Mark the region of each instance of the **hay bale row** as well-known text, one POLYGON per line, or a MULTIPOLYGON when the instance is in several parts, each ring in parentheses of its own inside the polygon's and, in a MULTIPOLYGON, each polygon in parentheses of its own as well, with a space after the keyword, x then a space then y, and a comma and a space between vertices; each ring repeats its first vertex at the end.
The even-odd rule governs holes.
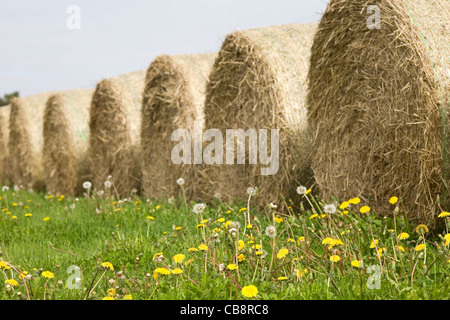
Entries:
POLYGON ((142 125, 141 134, 142 148, 143 190, 150 197, 155 197, 179 195, 180 188, 175 181, 182 176, 186 183, 184 187, 187 196, 191 197, 195 194, 196 182, 193 165, 178 165, 173 163, 171 157, 172 149, 177 142, 171 142, 172 132, 177 129, 185 129, 189 130, 192 138, 194 121, 198 121, 203 125, 203 109, 207 79, 215 58, 215 54, 199 54, 195 55, 162 55, 156 58, 148 68, 146 76, 142 110, 142 125))
MULTIPOLYGON (((306 116, 306 78, 309 62, 310 50, 317 24, 294 24, 239 31, 230 34, 226 37, 212 70, 207 88, 205 106, 205 128, 216 128, 221 130, 225 139, 225 129, 268 129, 270 147, 270 129, 279 129, 279 171, 274 175, 261 175, 261 168, 269 167, 258 160, 258 164, 249 164, 249 154, 246 150, 245 164, 202 166, 202 183, 201 198, 212 201, 218 192, 223 201, 246 200, 248 187, 258 187, 259 194, 254 203, 259 207, 265 207, 272 202, 280 203, 281 196, 288 197, 295 194, 294 190, 300 184, 308 184, 311 179, 308 156, 309 144, 306 140, 307 127, 306 116)), ((272 154, 269 147, 268 155, 272 154)), ((235 151, 235 164, 237 162, 235 151)))
POLYGON ((92 96, 94 90, 88 89, 76 89, 78 90, 63 91, 50 96, 47 101, 44 113, 44 122, 43 135, 44 139, 43 154, 43 161, 46 187, 49 192, 54 194, 73 195, 81 193, 82 182, 88 178, 89 170, 86 159, 89 139, 89 130, 88 125, 89 109, 92 96))
POLYGON ((383 215, 393 213, 388 201, 391 196, 401 197, 409 218, 425 224, 441 210, 449 207, 450 158, 449 154, 450 70, 450 2, 438 0, 380 0, 375 2, 381 13, 380 28, 369 28, 367 23, 372 12, 368 12, 368 6, 373 3, 365 0, 331 0, 322 18, 312 47, 311 66, 308 77, 310 88, 307 100, 309 109, 309 122, 313 138, 311 142, 313 170, 323 198, 338 197, 344 200, 357 195, 369 202, 383 215))
POLYGON ((99 81, 92 98, 89 125, 90 130, 89 151, 89 166, 92 172, 91 177, 93 187, 99 190, 104 188, 105 181, 111 176, 114 187, 113 193, 120 196, 128 194, 134 188, 139 188, 141 181, 139 158, 142 95, 144 86, 145 71, 138 71, 99 81))
POLYGON ((6 169, 8 153, 8 144, 9 132, 8 127, 9 119, 10 105, 6 106, 0 107, 0 184, 7 184, 8 180, 6 176, 6 169))

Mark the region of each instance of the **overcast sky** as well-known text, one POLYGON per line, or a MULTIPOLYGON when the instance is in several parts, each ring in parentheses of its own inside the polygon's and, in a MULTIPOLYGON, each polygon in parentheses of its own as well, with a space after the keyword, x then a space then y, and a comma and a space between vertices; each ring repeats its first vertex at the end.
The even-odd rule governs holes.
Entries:
POLYGON ((0 0, 0 95, 18 90, 22 96, 48 91, 94 87, 98 80, 124 73, 146 69, 155 57, 160 54, 175 54, 217 52, 225 35, 235 30, 281 24, 315 22, 319 20, 328 0, 130 0, 0 0), (67 13, 70 5, 76 5, 80 10, 80 29, 68 29, 67 20, 74 27, 74 11, 67 13))

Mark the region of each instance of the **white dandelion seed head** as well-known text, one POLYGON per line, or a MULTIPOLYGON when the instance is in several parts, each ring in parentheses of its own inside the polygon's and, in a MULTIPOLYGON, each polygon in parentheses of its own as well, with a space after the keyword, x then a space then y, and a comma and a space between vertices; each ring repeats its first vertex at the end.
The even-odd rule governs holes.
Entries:
POLYGON ((14 191, 17 192, 21 189, 20 188, 18 185, 14 185, 13 188, 14 191))
POLYGON ((301 195, 305 195, 307 191, 307 188, 303 186, 299 186, 297 189, 297 193, 301 195))
POLYGON ((275 209, 278 207, 278 206, 273 203, 270 203, 269 206, 270 208, 275 209))
POLYGON ((101 196, 105 193, 104 192, 103 190, 99 190, 98 192, 97 190, 97 195, 100 196, 101 196))
POLYGON ((31 280, 32 279, 32 275, 31 274, 27 274, 25 277, 26 280, 31 280))
POLYGON ((224 265, 223 263, 219 265, 219 272, 223 272, 225 269, 225 263, 224 265))
POLYGON ((231 228, 229 229, 229 233, 234 239, 237 235, 237 229, 235 228, 231 228))
POLYGON ((185 184, 185 180, 182 178, 180 178, 176 180, 177 184, 181 186, 185 184))
POLYGON ((123 200, 119 200, 117 203, 118 205, 122 205, 123 204, 123 200))
POLYGON ((270 226, 266 228, 265 233, 268 237, 273 238, 277 235, 277 231, 275 227, 274 226, 270 226))
POLYGON ((80 285, 81 283, 81 278, 75 278, 75 284, 80 285))
POLYGON ((106 189, 107 189, 111 188, 112 184, 111 181, 108 180, 104 182, 104 185, 106 189))
POLYGON ((202 203, 198 203, 194 205, 193 209, 194 213, 199 214, 203 213, 206 207, 206 204, 202 203))
POLYGON ((255 195, 256 195, 257 189, 252 187, 248 187, 250 188, 247 188, 247 194, 252 196, 255 195))
POLYGON ((112 175, 108 175, 107 179, 109 182, 112 178, 112 175))
POLYGON ((92 183, 88 181, 85 181, 83 184, 83 188, 87 190, 91 188, 92 187, 92 183))
POLYGON ((334 214, 336 211, 336 206, 332 204, 328 204, 324 206, 324 212, 328 214, 334 214))
POLYGON ((70 207, 72 210, 75 209, 76 205, 75 203, 74 203, 70 205, 70 207))
POLYGON ((9 189, 9 187, 7 186, 3 186, 2 188, 2 192, 7 192, 9 189))
POLYGON ((214 197, 217 199, 220 199, 221 198, 221 194, 219 193, 215 193, 214 197))
POLYGON ((131 193, 135 194, 139 191, 135 188, 132 188, 131 191, 131 193))
POLYGON ((232 228, 239 229, 240 227, 241 226, 239 222, 235 221, 232 221, 234 222, 230 222, 232 223, 230 224, 232 228))
POLYGON ((175 203, 175 198, 173 197, 169 197, 171 198, 168 198, 167 202, 172 205, 173 204, 175 203))

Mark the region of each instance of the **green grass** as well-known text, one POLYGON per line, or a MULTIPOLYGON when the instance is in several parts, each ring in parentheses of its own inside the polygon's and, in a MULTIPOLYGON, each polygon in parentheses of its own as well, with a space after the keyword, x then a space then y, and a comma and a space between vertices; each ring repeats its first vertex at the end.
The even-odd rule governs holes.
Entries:
POLYGON ((323 215, 324 204, 310 194, 305 197, 305 202, 311 202, 314 212, 292 203, 289 214, 282 215, 270 208, 261 213, 254 212, 250 205, 250 221, 253 227, 248 229, 247 205, 218 203, 215 207, 207 207, 203 213, 196 215, 192 209, 194 204, 186 204, 182 198, 169 205, 168 201, 150 202, 131 196, 129 201, 118 203, 106 196, 75 199, 51 197, 25 191, 7 191, 0 198, 0 233, 1 259, 10 264, 19 272, 27 271, 31 278, 25 280, 26 287, 16 271, 3 267, 0 273, 0 299, 34 299, 87 299, 102 299, 108 295, 108 289, 116 288, 114 299, 122 299, 129 294, 134 299, 246 299, 242 293, 241 288, 253 284, 259 291, 253 299, 449 299, 449 250, 443 235, 433 236, 408 224, 400 210, 395 221, 389 218, 378 218, 373 209, 364 215, 358 211, 364 204, 351 204, 345 210, 338 208, 335 213, 323 215), (78 266, 82 273, 81 289, 69 288, 78 275, 68 272, 69 266, 78 266), (183 269, 183 274, 154 275, 156 268, 183 269), (378 274, 368 272, 372 268, 379 269, 380 290, 370 285, 378 274), (277 234, 273 239, 266 235, 266 228, 271 225, 276 226, 277 234), (231 222, 240 222, 235 239, 230 234, 231 222), (7 290, 5 281, 12 278, 18 281, 18 285, 7 290), (329 248, 325 238, 338 239, 342 241, 329 248), (209 250, 190 252, 189 248, 197 248, 205 243, 209 250), (172 257, 178 254, 186 255, 182 263, 176 263, 172 257), (153 257, 158 253, 163 253, 165 262, 156 262, 153 257), (266 256, 258 255, 255 244, 261 244, 266 256), (364 261, 359 269, 350 264, 353 260, 364 261), (398 240, 401 231, 410 234, 408 239, 398 240), (277 256, 281 248, 289 249, 285 257, 277 256), (45 278, 43 271, 50 271, 55 276, 51 279, 45 278), (114 271, 101 266, 108 261, 114 266, 114 271), (237 270, 230 270, 225 267, 232 263, 239 265, 237 270), (427 244, 424 250, 416 251, 416 246, 421 243, 427 244), (378 240, 377 248, 369 248, 374 238, 378 240), (331 262, 331 256, 339 256, 339 261, 331 262), (202 219, 209 221, 202 226, 197 226, 202 219), (379 257, 376 249, 386 248, 379 257), (245 259, 240 262, 236 259, 242 253, 245 259), (224 264, 225 270, 219 271, 219 264, 224 264), (397 245, 403 246, 405 252, 398 250, 397 245), (240 251, 239 240, 245 245, 240 251), (118 275, 119 270, 125 276, 121 279, 118 275))

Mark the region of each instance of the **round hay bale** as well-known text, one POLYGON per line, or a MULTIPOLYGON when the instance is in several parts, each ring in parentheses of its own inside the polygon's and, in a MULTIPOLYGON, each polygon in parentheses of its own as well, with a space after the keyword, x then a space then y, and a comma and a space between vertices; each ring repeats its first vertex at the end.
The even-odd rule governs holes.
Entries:
POLYGON ((43 153, 43 126, 44 112, 46 101, 53 92, 47 92, 30 96, 17 98, 12 99, 9 121, 8 162, 8 174, 12 184, 26 188, 32 188, 42 192, 45 188, 42 157, 43 153))
POLYGON ((81 192, 82 183, 88 178, 88 170, 86 158, 89 140, 89 109, 92 96, 94 90, 88 89, 80 89, 76 90, 65 91, 50 96, 47 101, 44 116, 44 128, 43 134, 44 138, 43 157, 46 187, 49 192, 53 194, 64 195, 75 195, 81 192))
POLYGON ((142 112, 142 127, 141 131, 142 147, 143 188, 145 193, 150 197, 172 196, 177 195, 180 189, 176 182, 177 178, 182 178, 186 181, 184 187, 187 198, 195 194, 196 181, 193 166, 188 164, 174 164, 171 158, 171 152, 176 142, 171 142, 171 135, 175 129, 187 129, 193 138, 193 131, 194 121, 198 121, 201 127, 203 122, 203 109, 207 79, 215 58, 216 54, 191 54, 189 55, 161 55, 154 60, 147 70, 142 112))
POLYGON ((8 184, 7 169, 8 145, 9 132, 8 128, 10 108, 10 105, 6 106, 0 107, 0 184, 8 184))
POLYGON ((104 182, 112 175, 113 193, 120 196, 129 194, 133 188, 139 188, 141 177, 138 159, 139 155, 142 94, 145 82, 145 71, 137 71, 100 81, 97 85, 92 98, 90 113, 90 123, 89 158, 92 175, 93 187, 99 190, 104 188, 104 182))
POLYGON ((392 214, 393 208, 388 202, 391 196, 401 197, 409 219, 427 224, 442 209, 448 209, 448 190, 450 157, 448 151, 449 138, 450 84, 450 6, 448 0, 376 0, 377 7, 370 7, 367 0, 331 0, 321 21, 312 48, 311 65, 308 77, 310 89, 307 100, 309 113, 309 123, 312 134, 312 167, 323 198, 337 197, 343 200, 358 196, 367 201, 382 215, 392 214), (379 29, 377 25, 377 8, 379 8, 380 20, 379 29))
POLYGON ((309 144, 306 140, 307 124, 305 100, 306 96, 306 79, 309 62, 310 50, 317 24, 293 24, 260 28, 234 32, 226 37, 212 70, 207 88, 205 106, 205 129, 214 128, 221 130, 224 138, 224 154, 226 145, 225 138, 227 129, 254 129, 258 135, 258 143, 262 128, 267 130, 268 156, 272 154, 271 143, 271 129, 279 130, 279 153, 274 148, 274 156, 278 155, 279 167, 268 175, 263 175, 261 170, 271 166, 261 162, 261 148, 257 146, 258 157, 256 163, 249 158, 249 149, 250 139, 246 141, 245 164, 237 164, 237 141, 234 148, 234 164, 203 166, 203 187, 201 198, 205 201, 211 201, 220 194, 222 200, 228 202, 236 200, 248 200, 247 187, 258 187, 258 196, 252 201, 253 205, 262 208, 273 202, 283 206, 282 195, 287 198, 295 195, 295 189, 300 185, 308 185, 311 181, 308 156, 309 144))

